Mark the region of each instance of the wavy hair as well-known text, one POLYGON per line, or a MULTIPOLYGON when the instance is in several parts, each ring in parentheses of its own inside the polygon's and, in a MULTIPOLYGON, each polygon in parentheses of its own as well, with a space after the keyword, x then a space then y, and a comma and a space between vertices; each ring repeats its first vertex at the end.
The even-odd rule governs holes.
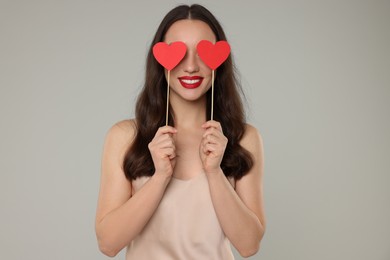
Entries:
MULTIPOLYGON (((190 6, 186 5, 180 5, 170 11, 163 19, 154 37, 148 52, 146 64, 146 74, 143 88, 140 93, 137 100, 135 112, 136 134, 133 142, 128 149, 125 155, 123 163, 123 167, 126 177, 130 181, 142 176, 152 176, 155 170, 152 158, 148 146, 160 126, 165 126, 165 115, 166 99, 167 86, 164 73, 164 69, 155 59, 152 52, 152 47, 157 43, 163 41, 166 33, 172 24, 179 20, 188 19, 200 20, 209 25, 216 37, 217 41, 222 40, 227 40, 225 34, 220 24, 211 12, 201 5, 194 4, 190 6)), ((218 68, 214 83, 215 88, 214 97, 214 120, 220 121, 224 134, 228 138, 228 142, 221 165, 221 167, 226 177, 234 177, 235 180, 239 179, 249 171, 253 165, 253 159, 248 151, 238 144, 245 132, 245 116, 241 96, 243 92, 239 83, 235 75, 235 70, 231 54, 228 59, 218 68)), ((207 97, 207 120, 210 120, 210 113, 211 93, 210 90, 206 93, 207 97)), ((172 114, 170 112, 169 117, 169 125, 174 125, 172 114)))

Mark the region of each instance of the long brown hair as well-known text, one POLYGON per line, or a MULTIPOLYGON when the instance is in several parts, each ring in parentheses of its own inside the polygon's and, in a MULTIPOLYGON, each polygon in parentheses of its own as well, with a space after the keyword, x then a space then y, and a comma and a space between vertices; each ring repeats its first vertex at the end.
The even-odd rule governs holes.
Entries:
MULTIPOLYGON (((208 24, 216 36, 217 41, 222 40, 227 40, 224 32, 221 26, 214 16, 205 7, 195 4, 190 6, 186 5, 181 5, 171 10, 164 18, 159 26, 152 42, 147 56, 145 82, 136 104, 135 116, 136 124, 136 134, 133 142, 126 153, 123 163, 123 169, 128 180, 133 180, 141 176, 152 176, 155 170, 151 155, 148 149, 148 145, 152 140, 159 127, 164 126, 165 122, 166 92, 167 88, 164 73, 164 69, 155 59, 152 52, 152 48, 155 44, 164 40, 164 36, 171 25, 178 20, 189 19, 200 20, 208 24)), ((239 179, 247 173, 251 168, 253 164, 253 160, 249 152, 239 145, 239 143, 245 131, 245 116, 240 94, 243 94, 241 87, 236 78, 231 54, 226 61, 218 68, 216 75, 214 84, 215 88, 214 99, 214 120, 219 121, 222 126, 224 134, 228 139, 228 142, 221 165, 221 168, 226 176, 239 179)), ((207 115, 210 115, 210 91, 207 92, 207 115)), ((171 113, 169 116, 169 125, 174 125, 171 113)))

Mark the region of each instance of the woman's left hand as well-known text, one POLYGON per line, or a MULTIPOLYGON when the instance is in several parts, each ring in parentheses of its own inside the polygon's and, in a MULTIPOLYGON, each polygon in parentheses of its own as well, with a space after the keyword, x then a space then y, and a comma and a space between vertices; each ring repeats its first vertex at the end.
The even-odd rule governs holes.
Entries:
POLYGON ((220 167, 228 140, 224 135, 222 129, 221 124, 216 121, 211 120, 202 125, 205 130, 200 145, 200 157, 202 161, 204 170, 207 174, 220 171, 220 167))

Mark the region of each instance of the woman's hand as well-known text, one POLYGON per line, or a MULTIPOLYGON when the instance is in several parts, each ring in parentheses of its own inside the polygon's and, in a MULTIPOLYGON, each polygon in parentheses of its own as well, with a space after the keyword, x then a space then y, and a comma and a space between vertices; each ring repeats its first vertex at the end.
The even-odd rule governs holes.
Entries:
POLYGON ((205 133, 203 135, 200 146, 200 157, 202 161, 204 169, 206 173, 214 173, 220 171, 221 169, 220 167, 228 140, 224 135, 220 123, 216 121, 210 120, 201 126, 205 129, 205 133))
POLYGON ((177 133, 176 129, 170 126, 165 126, 159 128, 155 135, 155 136, 148 146, 149 150, 150 151, 155 168, 155 174, 162 174, 169 177, 172 175, 176 160, 175 159, 176 156, 175 149, 176 151, 173 135, 177 133))

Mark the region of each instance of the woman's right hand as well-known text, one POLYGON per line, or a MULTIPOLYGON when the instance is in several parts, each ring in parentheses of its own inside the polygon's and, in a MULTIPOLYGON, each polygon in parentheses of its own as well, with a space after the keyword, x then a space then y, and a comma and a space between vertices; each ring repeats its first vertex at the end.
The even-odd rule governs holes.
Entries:
POLYGON ((176 155, 175 150, 176 150, 173 135, 177 133, 177 131, 174 127, 168 126, 164 126, 159 128, 155 135, 153 139, 148 145, 149 151, 150 151, 155 168, 155 174, 162 174, 171 177, 173 173, 173 171, 175 164, 175 159, 176 155))

